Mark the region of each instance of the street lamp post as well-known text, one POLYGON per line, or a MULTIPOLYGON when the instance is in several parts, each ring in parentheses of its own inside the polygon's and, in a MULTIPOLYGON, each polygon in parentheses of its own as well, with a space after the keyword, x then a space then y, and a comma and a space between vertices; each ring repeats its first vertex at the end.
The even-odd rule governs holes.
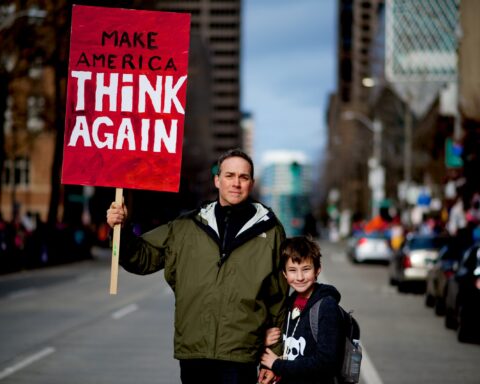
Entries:
POLYGON ((372 157, 369 161, 369 186, 372 191, 372 217, 376 216, 379 212, 380 201, 384 198, 384 170, 381 164, 382 131, 383 129, 381 121, 377 119, 372 120, 362 114, 352 111, 346 111, 342 113, 342 118, 346 120, 354 120, 359 122, 373 133, 373 144, 372 157))

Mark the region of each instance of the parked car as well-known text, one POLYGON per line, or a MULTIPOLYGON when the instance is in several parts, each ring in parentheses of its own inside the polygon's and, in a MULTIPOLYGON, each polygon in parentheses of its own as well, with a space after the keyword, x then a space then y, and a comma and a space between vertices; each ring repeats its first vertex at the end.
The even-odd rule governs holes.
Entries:
POLYGON ((389 263, 393 253, 390 244, 388 236, 382 232, 377 232, 363 233, 363 232, 355 235, 349 239, 347 251, 347 255, 354 263, 371 262, 378 262, 389 263))
POLYGON ((448 242, 448 237, 441 235, 426 235, 415 233, 409 233, 401 247, 393 256, 389 266, 389 280, 392 285, 397 285, 399 292, 405 292, 409 291, 413 288, 417 288, 421 291, 425 291, 426 278, 428 271, 432 266, 438 256, 439 250, 448 242))
POLYGON ((448 279, 453 276, 460 260, 466 247, 454 238, 452 238, 447 244, 440 249, 439 254, 431 269, 428 270, 426 280, 425 304, 430 307, 434 307, 435 313, 440 316, 445 314, 445 304, 446 288, 448 279))
POLYGON ((477 243, 464 252, 463 256, 454 275, 448 279, 445 303, 445 324, 447 328, 457 329, 457 337, 460 342, 480 342, 480 244, 477 243))

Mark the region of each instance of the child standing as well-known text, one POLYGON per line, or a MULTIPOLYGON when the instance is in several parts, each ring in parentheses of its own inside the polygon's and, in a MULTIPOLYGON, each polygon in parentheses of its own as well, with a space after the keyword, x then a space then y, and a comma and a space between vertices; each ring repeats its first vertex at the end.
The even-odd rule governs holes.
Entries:
MULTIPOLYGON (((273 370, 280 384, 334 383, 334 377, 339 368, 339 357, 343 351, 341 320, 341 316, 338 305, 340 298, 340 294, 334 286, 316 283, 321 270, 321 255, 319 245, 309 237, 300 236, 286 239, 281 246, 281 264, 288 283, 294 291, 289 298, 288 305, 289 311, 283 327, 283 337, 284 349, 283 356, 278 356, 267 347, 261 358, 261 364, 273 370), (318 330, 317 342, 313 336, 309 321, 309 310, 314 303, 323 299, 319 307, 318 330)), ((274 344, 280 337, 281 331, 277 328, 272 328, 267 331, 266 342, 267 346, 274 344)))

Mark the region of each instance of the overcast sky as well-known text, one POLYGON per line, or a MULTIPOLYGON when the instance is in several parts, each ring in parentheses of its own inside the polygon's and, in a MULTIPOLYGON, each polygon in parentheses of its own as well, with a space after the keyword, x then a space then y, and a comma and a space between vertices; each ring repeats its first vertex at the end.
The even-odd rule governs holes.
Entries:
POLYGON ((254 160, 259 163, 266 151, 285 149, 305 152, 308 159, 313 163, 318 163, 326 135, 325 115, 328 96, 335 88, 336 78, 335 60, 336 56, 336 0, 243 0, 242 59, 242 110, 253 114, 255 127, 254 140, 254 160))

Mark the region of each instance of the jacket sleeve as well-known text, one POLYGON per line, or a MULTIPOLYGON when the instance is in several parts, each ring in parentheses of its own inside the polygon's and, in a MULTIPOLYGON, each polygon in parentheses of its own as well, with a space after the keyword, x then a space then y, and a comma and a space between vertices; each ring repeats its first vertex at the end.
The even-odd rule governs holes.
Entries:
POLYGON ((294 378, 333 377, 338 370, 338 363, 340 354, 342 351, 342 342, 341 315, 338 307, 338 303, 332 298, 326 297, 320 306, 317 344, 313 355, 309 356, 298 356, 294 361, 277 359, 272 366, 273 371, 279 376, 294 378))
MULTIPOLYGON (((273 249, 273 268, 268 297, 268 306, 271 322, 268 326, 282 328, 287 311, 286 302, 287 296, 288 298, 289 287, 280 264, 280 245, 285 238, 285 233, 283 228, 280 224, 275 231, 275 241, 273 249)), ((270 348, 278 355, 282 355, 282 342, 280 342, 270 348)))
POLYGON ((172 228, 172 224, 168 223, 160 226, 140 236, 136 236, 132 231, 126 228, 122 230, 120 243, 119 262, 122 267, 127 271, 135 274, 142 275, 150 274, 159 271, 165 267, 165 258, 169 248, 169 242, 171 238, 172 228))

